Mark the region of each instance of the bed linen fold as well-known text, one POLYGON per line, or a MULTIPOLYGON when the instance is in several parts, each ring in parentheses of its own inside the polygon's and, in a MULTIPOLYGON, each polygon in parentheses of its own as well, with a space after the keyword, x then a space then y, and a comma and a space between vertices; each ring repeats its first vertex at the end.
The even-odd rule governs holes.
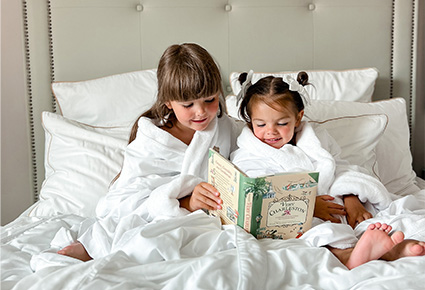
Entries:
MULTIPOLYGON (((373 261, 358 267, 350 271, 326 249, 314 247, 307 241, 298 239, 282 240, 263 239, 258 240, 237 226, 221 226, 218 220, 199 211, 189 215, 172 219, 164 218, 139 228, 139 232, 131 233, 138 236, 138 242, 142 243, 132 250, 135 253, 127 254, 119 248, 136 246, 123 240, 115 246, 115 252, 104 257, 87 262, 83 262, 55 254, 50 243, 60 227, 65 227, 70 229, 81 221, 82 217, 70 215, 35 219, 19 218, 13 227, 6 226, 2 230, 1 272, 2 278, 2 289, 180 289, 294 289, 419 289, 425 284, 425 257, 406 257, 393 262, 373 261), (30 263, 48 256, 57 257, 35 271, 30 268, 30 263)), ((374 219, 387 219, 396 223, 399 229, 407 233, 406 237, 424 237, 425 225, 425 189, 412 196, 405 197, 391 203, 388 209, 380 212, 374 219)), ((356 229, 359 234, 368 223, 361 223, 356 229)))

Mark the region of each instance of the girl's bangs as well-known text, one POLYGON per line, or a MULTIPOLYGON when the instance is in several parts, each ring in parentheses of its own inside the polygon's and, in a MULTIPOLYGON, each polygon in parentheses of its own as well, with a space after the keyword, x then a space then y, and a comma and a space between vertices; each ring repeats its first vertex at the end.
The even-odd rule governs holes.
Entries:
POLYGON ((206 68, 195 69, 186 67, 180 67, 180 68, 172 72, 168 78, 168 84, 163 87, 168 89, 163 93, 167 95, 167 99, 179 101, 187 101, 212 96, 218 93, 222 94, 221 76, 218 70, 206 70, 206 68))

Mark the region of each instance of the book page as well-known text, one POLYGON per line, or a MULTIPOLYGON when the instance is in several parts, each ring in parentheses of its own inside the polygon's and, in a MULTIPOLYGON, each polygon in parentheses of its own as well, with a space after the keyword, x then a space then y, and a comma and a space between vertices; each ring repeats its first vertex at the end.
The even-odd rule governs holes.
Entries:
POLYGON ((262 203, 262 217, 261 222, 257 231, 257 238, 266 238, 264 237, 285 239, 298 237, 311 228, 316 194, 317 194, 317 180, 312 177, 311 173, 300 173, 282 175, 278 175, 266 178, 269 185, 269 192, 263 196, 262 203))
POLYGON ((208 169, 208 183, 212 184, 220 193, 220 198, 223 200, 222 209, 215 211, 211 211, 210 214, 221 217, 222 224, 236 224, 239 214, 238 210, 239 194, 239 189, 240 173, 231 163, 231 162, 216 152, 210 149, 208 169))

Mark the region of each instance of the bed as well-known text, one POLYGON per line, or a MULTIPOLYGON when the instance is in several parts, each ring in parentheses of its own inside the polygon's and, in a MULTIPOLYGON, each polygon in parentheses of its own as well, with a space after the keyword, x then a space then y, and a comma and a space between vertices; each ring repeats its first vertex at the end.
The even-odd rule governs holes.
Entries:
POLYGON ((372 261, 350 271, 326 249, 313 247, 301 239, 277 240, 255 238, 237 226, 222 226, 219 220, 199 211, 180 218, 163 217, 139 230, 143 242, 132 246, 143 253, 142 261, 120 251, 86 262, 59 255, 55 251, 66 245, 56 243, 58 235, 71 241, 75 240, 80 223, 87 218, 94 218, 97 201, 107 193, 110 182, 120 169, 131 126, 138 115, 152 104, 156 93, 155 67, 163 50, 172 43, 197 42, 211 52, 221 67, 226 95, 225 100, 229 115, 238 118, 235 97, 241 88, 236 79, 240 72, 254 69, 254 79, 267 75, 295 74, 301 70, 307 71, 314 86, 309 90, 313 103, 306 108, 305 119, 325 128, 341 147, 343 158, 366 169, 397 197, 388 208, 376 214, 374 218, 358 225, 355 230, 359 236, 372 221, 387 222, 410 238, 425 241, 425 183, 412 169, 412 148, 422 146, 415 133, 417 96, 416 85, 415 36, 417 32, 417 1, 370 0, 366 1, 304 0, 230 1, 215 0, 201 1, 117 1, 24 0, 28 79, 34 186, 33 193, 37 201, 15 220, 1 228, 1 289, 292 289, 422 289, 425 282, 425 257, 406 257, 392 262, 372 261), (39 39, 49 40, 40 45, 39 39))

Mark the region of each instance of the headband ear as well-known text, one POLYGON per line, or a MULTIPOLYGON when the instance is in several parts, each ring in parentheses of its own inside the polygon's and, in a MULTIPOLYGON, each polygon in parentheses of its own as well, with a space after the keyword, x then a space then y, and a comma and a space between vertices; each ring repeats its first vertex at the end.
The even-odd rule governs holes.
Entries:
POLYGON ((242 83, 240 92, 238 94, 236 97, 236 105, 238 106, 244 97, 248 88, 252 85, 253 70, 250 70, 247 75, 247 76, 246 80, 242 83))
POLYGON ((304 104, 304 106, 306 106, 310 104, 310 97, 307 91, 303 85, 299 84, 299 82, 293 78, 289 76, 287 76, 285 81, 289 86, 289 90, 292 91, 297 92, 299 93, 304 104))

